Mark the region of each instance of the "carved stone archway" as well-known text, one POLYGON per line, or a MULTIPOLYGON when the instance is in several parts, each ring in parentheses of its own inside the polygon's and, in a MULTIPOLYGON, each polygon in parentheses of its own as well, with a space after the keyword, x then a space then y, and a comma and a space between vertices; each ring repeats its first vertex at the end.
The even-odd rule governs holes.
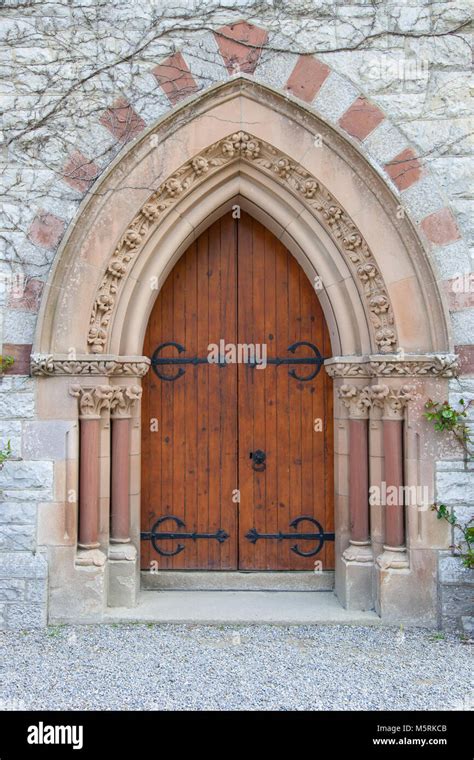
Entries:
POLYGON ((150 363, 141 353, 146 324, 158 290, 178 257, 207 225, 237 204, 264 223, 291 251, 317 286, 337 356, 327 362, 327 370, 335 379, 335 411, 337 595, 346 606, 359 609, 375 607, 385 619, 412 620, 415 607, 420 620, 433 623, 436 615, 435 551, 447 539, 421 503, 392 510, 367 502, 367 486, 389 481, 401 489, 408 483, 433 488, 433 458, 420 415, 421 399, 457 372, 444 307, 427 255, 408 218, 397 215, 397 202, 384 182, 349 141, 305 108, 264 87, 242 78, 214 88, 165 118, 124 153, 92 190, 61 247, 42 305, 31 370, 37 378, 39 418, 69 420, 74 432, 80 418, 80 443, 72 431, 69 460, 64 463, 67 492, 80 493, 78 536, 75 501, 63 503, 63 519, 68 519, 68 542, 50 547, 51 619, 100 619, 108 605, 134 605, 139 587, 136 558, 139 530, 139 383, 150 363), (367 478, 356 481, 354 474, 362 470, 367 478))

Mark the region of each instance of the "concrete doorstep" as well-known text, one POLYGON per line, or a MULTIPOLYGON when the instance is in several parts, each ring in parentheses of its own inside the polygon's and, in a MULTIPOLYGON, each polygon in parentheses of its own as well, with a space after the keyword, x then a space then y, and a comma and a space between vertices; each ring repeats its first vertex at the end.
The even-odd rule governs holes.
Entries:
POLYGON ((284 625, 317 624, 381 625, 382 621, 374 611, 356 611, 343 609, 333 591, 320 591, 312 593, 300 591, 160 591, 142 591, 139 596, 138 605, 133 608, 108 608, 104 618, 105 622, 131 622, 193 624, 271 624, 284 625))

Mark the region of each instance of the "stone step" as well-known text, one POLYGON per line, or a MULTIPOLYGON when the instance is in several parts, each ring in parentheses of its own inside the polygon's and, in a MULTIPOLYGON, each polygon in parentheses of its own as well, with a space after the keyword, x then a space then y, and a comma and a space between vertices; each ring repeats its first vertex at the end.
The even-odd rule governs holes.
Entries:
POLYGON ((132 608, 107 608, 103 620, 112 623, 140 622, 158 624, 169 623, 186 624, 231 625, 260 624, 293 625, 320 624, 381 625, 382 621, 374 611, 356 611, 344 609, 333 592, 329 591, 313 594, 305 592, 227 591, 148 591, 140 592, 137 606, 132 608))
POLYGON ((325 571, 316 573, 309 571, 274 572, 212 571, 159 571, 155 572, 141 571, 141 590, 203 591, 207 590, 212 591, 323 591, 334 590, 334 571, 325 571))

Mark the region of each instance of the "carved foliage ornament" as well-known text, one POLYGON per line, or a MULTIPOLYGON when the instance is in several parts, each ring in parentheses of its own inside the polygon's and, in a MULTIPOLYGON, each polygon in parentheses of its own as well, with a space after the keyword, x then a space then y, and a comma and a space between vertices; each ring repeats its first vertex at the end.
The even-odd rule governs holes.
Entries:
POLYGON ((142 388, 139 386, 133 385, 120 387, 116 386, 113 387, 113 393, 110 406, 111 412, 114 417, 125 418, 130 417, 135 403, 142 397, 142 388))
POLYGON ((414 397, 413 388, 407 385, 397 388, 392 388, 384 384, 379 384, 362 387, 344 384, 338 390, 338 395, 342 402, 349 410, 351 417, 363 419, 367 418, 370 407, 378 407, 382 409, 384 418, 398 420, 403 419, 405 407, 414 397))
POLYGON ((395 377, 417 377, 430 376, 451 378, 459 375, 459 357, 455 355, 427 355, 423 357, 400 359, 396 358, 384 360, 374 360, 367 358, 367 361, 359 362, 341 361, 325 364, 325 369, 329 376, 335 378, 340 377, 344 378, 395 377))
POLYGON ((102 411, 110 409, 110 405, 113 394, 113 387, 109 385, 99 385, 91 387, 85 387, 78 385, 73 385, 70 389, 70 394, 78 399, 80 416, 86 418, 99 418, 102 411))
POLYGON ((391 353, 397 344, 392 307, 380 273, 375 260, 360 232, 352 220, 327 189, 314 177, 301 166, 263 141, 259 140, 247 133, 240 131, 220 140, 186 163, 162 184, 150 197, 121 237, 110 260, 97 294, 90 318, 88 344, 92 353, 103 353, 107 342, 109 326, 121 281, 128 272, 131 262, 137 255, 151 231, 176 201, 205 176, 214 172, 220 167, 235 160, 244 160, 256 165, 292 189, 313 211, 344 252, 364 294, 375 335, 375 342, 380 353, 391 353))
POLYGON ((150 360, 146 357, 137 357, 137 359, 101 359, 92 357, 72 359, 55 358, 52 354, 31 354, 30 372, 34 376, 68 375, 75 376, 130 376, 141 377, 146 374, 150 366, 150 360))
POLYGON ((78 398, 80 416, 84 418, 99 418, 102 412, 110 410, 115 417, 123 417, 125 418, 130 416, 134 405, 141 397, 142 391, 141 387, 136 385, 128 386, 113 386, 109 385, 85 386, 75 384, 70 387, 69 391, 71 396, 78 398))

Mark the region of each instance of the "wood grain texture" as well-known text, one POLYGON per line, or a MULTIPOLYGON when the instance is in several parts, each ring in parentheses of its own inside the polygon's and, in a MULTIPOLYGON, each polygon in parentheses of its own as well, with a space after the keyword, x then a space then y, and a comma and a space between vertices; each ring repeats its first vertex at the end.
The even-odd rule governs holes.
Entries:
MULTIPOLYGON (((214 364, 186 365, 184 375, 174 382, 161 381, 152 371, 144 378, 142 462, 142 530, 149 530, 158 517, 173 514, 186 522, 181 530, 213 533, 223 528, 230 536, 223 544, 207 539, 183 541, 186 549, 174 557, 162 557, 153 550, 149 541, 142 541, 142 568, 149 569, 151 560, 158 561, 160 569, 312 570, 315 560, 322 560, 324 570, 334 568, 334 545, 328 542, 318 556, 302 558, 290 550, 296 540, 259 540, 253 545, 245 536, 252 527, 260 533, 289 532, 291 520, 302 515, 316 518, 327 532, 333 531, 333 469, 332 382, 323 370, 313 381, 302 382, 290 377, 287 366, 268 365, 264 370, 240 363, 219 367, 214 364), (253 469, 250 453, 258 449, 266 451, 266 469, 259 473, 253 469), (150 432, 151 418, 159 419, 159 432, 150 432), (232 498, 236 489, 240 490, 240 504, 232 498), (321 419, 322 431, 315 430, 316 419, 321 419)), ((151 315, 143 351, 149 357, 160 343, 175 341, 186 347, 185 357, 207 356, 209 343, 265 344, 268 358, 289 355, 288 346, 303 339, 317 345, 324 356, 332 355, 328 331, 314 288, 295 259, 271 233, 247 214, 236 220, 229 214, 210 226, 179 260, 162 288, 151 315)), ((162 549, 170 551, 177 547, 175 539, 161 542, 162 549)), ((308 541, 299 541, 298 546, 306 552, 314 545, 308 541)), ((177 356, 176 349, 166 349, 162 355, 177 356)), ((300 532, 315 529, 308 523, 299 527, 300 532)), ((162 530, 176 530, 171 522, 162 525, 162 530)), ((308 355, 308 349, 301 346, 296 355, 308 355)), ((298 368, 304 375, 308 366, 298 368)))

